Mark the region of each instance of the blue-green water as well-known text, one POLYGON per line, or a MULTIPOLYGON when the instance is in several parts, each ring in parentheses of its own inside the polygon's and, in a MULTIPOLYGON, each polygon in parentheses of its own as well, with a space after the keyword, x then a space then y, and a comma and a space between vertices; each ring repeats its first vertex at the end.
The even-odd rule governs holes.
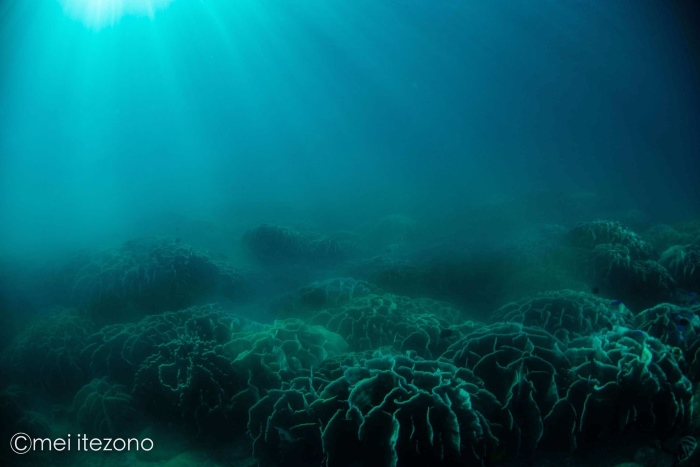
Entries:
POLYGON ((700 78, 697 9, 689 2, 326 0, 5 0, 0 5, 0 406, 3 464, 272 465, 591 465, 693 465, 698 422, 693 412, 700 360, 700 222, 699 218, 700 78), (79 433, 91 438, 152 438, 152 451, 77 452, 79 433), (16 455, 7 446, 16 432, 54 440, 72 434, 73 448, 16 455))

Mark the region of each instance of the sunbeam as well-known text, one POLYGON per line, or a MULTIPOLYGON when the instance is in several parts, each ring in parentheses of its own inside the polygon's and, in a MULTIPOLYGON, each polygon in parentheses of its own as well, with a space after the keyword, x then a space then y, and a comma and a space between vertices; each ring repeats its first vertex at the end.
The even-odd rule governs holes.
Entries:
POLYGON ((166 8, 173 0, 59 0, 62 5, 65 12, 68 16, 81 22, 88 28, 94 30, 99 30, 117 23, 123 17, 128 15, 137 16, 147 16, 152 19, 157 11, 166 8))

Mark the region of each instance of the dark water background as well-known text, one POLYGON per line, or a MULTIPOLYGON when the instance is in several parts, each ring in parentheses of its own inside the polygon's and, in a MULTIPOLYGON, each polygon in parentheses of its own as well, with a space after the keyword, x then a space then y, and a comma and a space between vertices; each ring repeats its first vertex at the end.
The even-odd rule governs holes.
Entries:
POLYGON ((5 1, 2 8, 2 105, 0 109, 2 244, 6 249, 32 249, 53 243, 75 246, 132 230, 162 212, 219 221, 244 220, 263 209, 312 212, 322 221, 362 220, 393 212, 417 215, 451 213, 463 206, 547 191, 588 191, 671 220, 687 214, 698 201, 696 156, 700 153, 697 45, 692 27, 696 9, 659 2, 539 2, 536 7, 507 2, 335 1, 311 2, 174 2, 151 20, 129 16, 96 32, 63 15, 58 2, 5 1))

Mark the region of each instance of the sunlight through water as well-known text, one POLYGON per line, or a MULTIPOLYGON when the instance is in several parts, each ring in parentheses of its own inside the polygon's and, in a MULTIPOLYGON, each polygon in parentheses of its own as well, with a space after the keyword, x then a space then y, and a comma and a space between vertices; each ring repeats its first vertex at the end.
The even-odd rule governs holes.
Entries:
POLYGON ((97 30, 116 24, 123 17, 128 15, 137 16, 147 16, 152 19, 157 11, 165 8, 174 0, 59 0, 62 5, 65 12, 68 16, 81 22, 90 29, 97 30))

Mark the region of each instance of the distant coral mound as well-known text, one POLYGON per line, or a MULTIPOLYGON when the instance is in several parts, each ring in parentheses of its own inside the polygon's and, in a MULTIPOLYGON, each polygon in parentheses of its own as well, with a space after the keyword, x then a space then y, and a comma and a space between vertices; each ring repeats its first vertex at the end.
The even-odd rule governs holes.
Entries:
POLYGON ((245 233, 243 240, 251 255, 258 261, 264 264, 271 265, 291 264, 300 262, 304 262, 317 265, 331 265, 348 257, 348 251, 343 242, 331 238, 325 235, 309 231, 303 231, 277 225, 263 224, 245 233))
POLYGON ((568 236, 569 243, 574 247, 591 250, 600 245, 607 244, 621 245, 626 248, 630 256, 634 260, 645 260, 651 258, 652 248, 637 234, 616 221, 600 220, 595 220, 588 222, 580 223, 569 231, 568 236))
POLYGON ((128 429, 133 431, 139 416, 132 402, 132 397, 128 388, 122 385, 111 383, 108 378, 95 379, 81 388, 74 397, 73 406, 79 428, 84 432, 95 436, 106 437, 113 437, 121 435, 128 429))
POLYGON ((638 235, 615 221, 597 220, 580 224, 571 229, 567 237, 571 251, 570 264, 571 269, 591 286, 600 289, 604 295, 623 301, 626 306, 636 312, 663 302, 676 287, 676 283, 665 267, 652 259, 653 253, 651 246, 638 235))
POLYGON ((367 296, 374 293, 383 293, 379 287, 366 281, 347 277, 336 277, 313 282, 300 288, 294 293, 285 296, 272 305, 278 317, 297 317, 306 316, 313 312, 328 308, 332 308, 344 305, 358 298, 367 296))
POLYGON ((675 245, 687 245, 689 244, 700 245, 700 221, 694 221, 678 223, 672 225, 664 224, 655 225, 644 232, 644 235, 654 247, 657 252, 660 253, 675 245))
POLYGON ((545 292, 529 298, 525 298, 505 305, 495 311, 491 318, 492 322, 517 323, 530 327, 535 326, 545 330, 566 343, 576 338, 607 330, 611 330, 616 326, 630 326, 633 322, 633 314, 621 304, 614 304, 611 300, 602 298, 585 292, 569 290, 545 292))
POLYGON ((108 376, 116 382, 128 385, 132 384, 134 375, 142 363, 149 357, 157 352, 159 347, 177 339, 193 339, 213 342, 219 345, 227 343, 235 332, 263 326, 231 315, 218 305, 204 305, 171 312, 149 315, 134 323, 122 323, 105 326, 88 338, 82 351, 81 360, 91 375, 96 378, 108 376))
POLYGON ((425 358, 436 357, 451 343, 456 333, 451 327, 467 320, 460 318, 460 312, 446 303, 428 299, 416 299, 388 294, 372 294, 357 298, 341 306, 322 310, 309 319, 311 323, 320 325, 341 336, 347 341, 352 351, 362 351, 388 347, 400 352, 418 355, 425 358))
POLYGON ((50 275, 47 285, 54 299, 59 303, 87 308, 98 322, 109 323, 129 320, 146 314, 183 308, 214 299, 240 301, 245 300, 249 293, 247 281, 242 274, 226 263, 213 260, 206 254, 176 240, 135 239, 124 243, 120 247, 82 254, 75 257, 50 275))
POLYGON ((386 292, 414 297, 427 297, 448 301, 485 319, 498 307, 509 301, 542 291, 569 288, 580 288, 582 284, 569 271, 569 259, 561 260, 562 240, 567 230, 559 225, 539 224, 528 230, 512 234, 503 234, 503 238, 488 245, 471 248, 458 248, 451 244, 442 244, 409 256, 387 254, 367 259, 348 261, 342 265, 343 274, 373 283, 386 292))
POLYGON ((691 245, 675 245, 668 248, 661 256, 659 261, 671 274, 677 282, 679 287, 700 293, 700 245, 691 245))
POLYGON ((25 385, 39 391, 48 396, 58 398, 71 394, 90 378, 81 363, 81 355, 90 335, 94 332, 95 326, 91 319, 82 312, 74 309, 56 309, 37 319, 28 327, 19 333, 2 354, 0 358, 0 366, 7 381, 25 385))

